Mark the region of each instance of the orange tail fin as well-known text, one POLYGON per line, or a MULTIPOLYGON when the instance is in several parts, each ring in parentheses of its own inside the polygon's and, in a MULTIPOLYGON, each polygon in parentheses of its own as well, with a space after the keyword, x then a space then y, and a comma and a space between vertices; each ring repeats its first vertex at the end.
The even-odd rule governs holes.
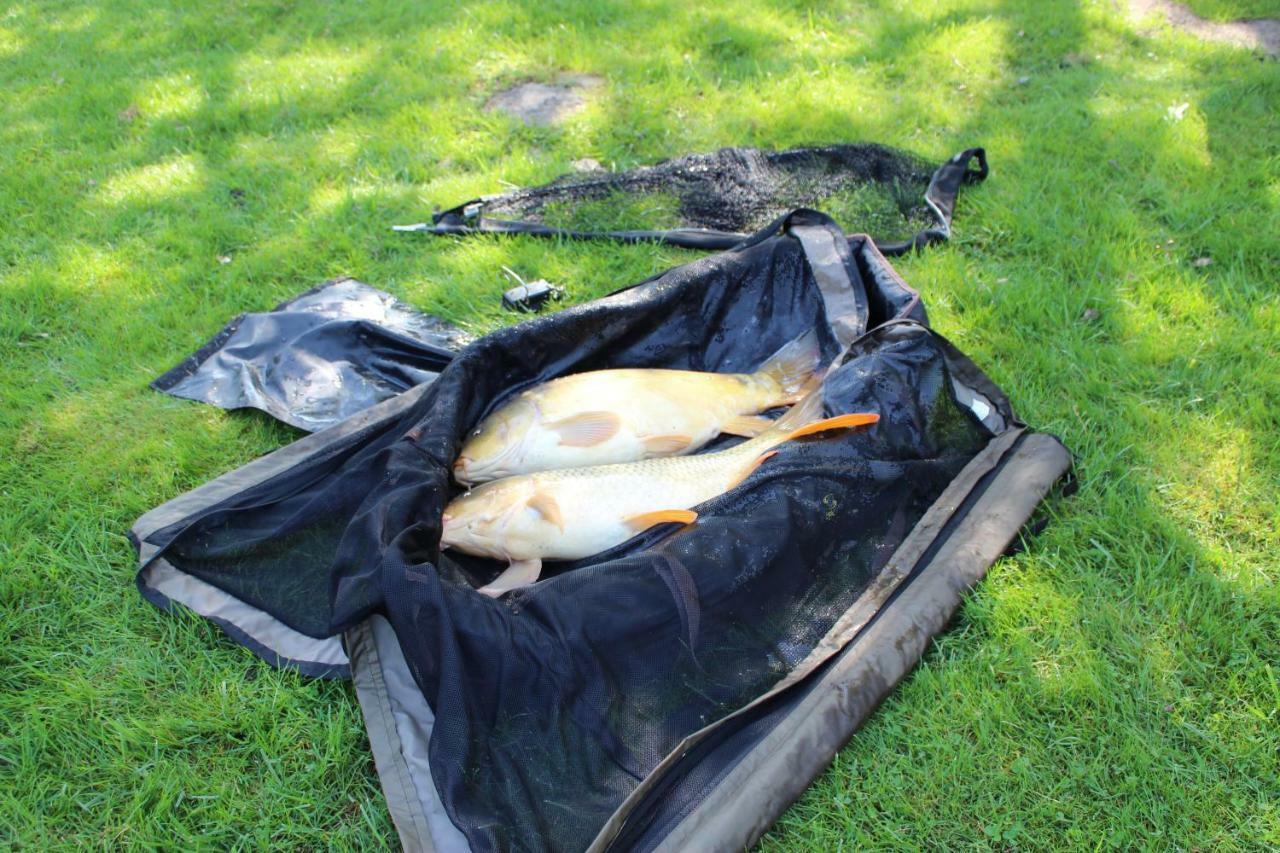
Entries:
POLYGON ((805 436, 832 430, 852 428, 877 423, 880 415, 873 413, 852 413, 824 419, 814 422, 790 431, 786 436, 786 440, 790 440, 805 436))
POLYGON ((637 531, 642 531, 659 524, 670 523, 691 524, 698 518, 697 513, 691 510, 672 509, 644 513, 625 519, 626 523, 637 531))

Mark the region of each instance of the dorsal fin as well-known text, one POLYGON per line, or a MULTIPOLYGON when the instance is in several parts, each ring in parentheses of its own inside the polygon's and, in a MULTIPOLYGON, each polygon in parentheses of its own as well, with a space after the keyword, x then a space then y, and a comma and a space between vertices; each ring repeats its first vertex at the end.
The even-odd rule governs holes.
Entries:
POLYGON ((814 330, 809 330, 783 346, 758 368, 757 374, 769 377, 777 386, 784 398, 793 402, 798 391, 818 366, 821 358, 818 336, 814 330))

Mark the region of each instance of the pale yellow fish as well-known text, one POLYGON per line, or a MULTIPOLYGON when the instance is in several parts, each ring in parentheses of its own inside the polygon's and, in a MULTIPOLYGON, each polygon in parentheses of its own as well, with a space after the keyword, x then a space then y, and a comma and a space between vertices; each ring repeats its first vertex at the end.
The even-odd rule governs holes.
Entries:
POLYGON ((483 485, 449 503, 444 512, 441 547, 508 561, 510 568, 479 592, 495 596, 537 580, 543 560, 572 560, 591 556, 626 541, 648 527, 667 522, 691 523, 697 516, 690 509, 740 484, 782 442, 812 433, 876 423, 877 414, 850 414, 822 420, 821 393, 812 393, 759 436, 722 451, 700 455, 550 471, 511 477, 483 485))
POLYGON ((816 334, 809 332, 788 343, 752 374, 736 374, 660 369, 616 369, 587 372, 559 378, 524 391, 483 420, 465 441, 454 467, 455 478, 465 486, 520 474, 693 453, 723 432, 745 436, 757 435, 772 423, 757 413, 795 402, 817 367, 820 356, 816 334))

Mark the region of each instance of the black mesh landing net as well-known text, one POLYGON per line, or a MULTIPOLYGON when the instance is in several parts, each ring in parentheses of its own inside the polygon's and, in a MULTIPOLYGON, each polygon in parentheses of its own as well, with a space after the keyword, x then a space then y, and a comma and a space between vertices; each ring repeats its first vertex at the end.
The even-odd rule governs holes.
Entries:
MULTIPOLYGON (((885 562, 944 488, 993 435, 971 408, 958 402, 957 376, 976 384, 1002 418, 1013 421, 1002 394, 927 327, 920 303, 867 241, 850 243, 824 216, 798 212, 775 234, 670 271, 645 285, 489 335, 462 351, 419 401, 393 421, 352 435, 331 450, 150 538, 173 565, 255 604, 304 634, 328 638, 374 610, 388 614, 418 685, 436 716, 429 752, 435 782, 449 816, 476 850, 581 850, 589 844, 608 817, 682 738, 748 704, 805 663, 833 624, 884 570, 885 562), (518 390, 563 374, 610 367, 656 367, 724 371, 750 370, 789 339, 816 327, 828 359, 841 358, 823 385, 828 412, 876 411, 883 419, 870 429, 791 442, 739 487, 697 508, 700 520, 679 532, 653 530, 591 560, 548 566, 544 581, 494 601, 474 591, 504 568, 496 562, 438 552, 442 508, 459 492, 449 473, 461 440, 486 412, 518 390), (793 227, 800 222, 846 253, 840 263, 867 307, 867 327, 842 354, 832 331, 825 292, 793 227)), ((733 756, 721 749, 695 772, 714 775, 733 756)), ((678 773, 665 788, 667 797, 685 797, 678 773)))
POLYGON ((821 209, 839 223, 873 235, 882 253, 894 254, 947 237, 956 194, 962 183, 986 178, 986 156, 981 148, 965 150, 940 167, 907 153, 877 144, 843 144, 770 151, 741 147, 679 157, 659 164, 618 172, 593 171, 563 176, 544 186, 482 197, 433 215, 432 225, 399 226, 399 230, 444 234, 517 233, 579 238, 605 238, 635 242, 652 240, 701 249, 727 249, 790 210, 800 207, 821 209))

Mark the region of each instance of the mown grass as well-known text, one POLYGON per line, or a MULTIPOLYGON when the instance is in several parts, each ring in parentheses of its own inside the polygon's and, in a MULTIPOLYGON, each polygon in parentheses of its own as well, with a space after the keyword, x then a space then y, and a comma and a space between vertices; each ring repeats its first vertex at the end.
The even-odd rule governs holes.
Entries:
POLYGON ((1185 4, 1197 14, 1205 19, 1217 21, 1225 21, 1246 20, 1280 16, 1280 7, 1272 0, 1185 0, 1185 4))
POLYGON ((570 300, 585 300, 694 256, 667 249, 498 239, 432 241, 388 233, 387 226, 504 186, 544 181, 587 155, 618 168, 725 145, 877 140, 939 159, 973 143, 989 147, 993 177, 962 197, 954 242, 898 264, 925 296, 935 323, 1008 389, 1027 422, 1060 434, 1077 455, 1081 488, 1023 554, 1001 561, 933 651, 763 843, 766 849, 832 850, 858 846, 1255 848, 1280 845, 1280 534, 1280 346, 1277 64, 1163 28, 1136 30, 1113 3, 996 0, 847 4, 729 3, 698 9, 671 2, 437 3, 50 3, 7 3, 0 12, 0 558, 0 843, 16 846, 367 846, 393 843, 351 689, 271 671, 198 619, 161 615, 136 596, 126 529, 144 510, 293 438, 293 432, 252 413, 228 414, 155 394, 144 387, 240 311, 264 309, 328 277, 350 273, 478 332, 514 321, 497 308, 504 266, 566 286, 570 300), (606 82, 587 109, 559 129, 530 129, 480 108, 496 89, 566 71, 600 74, 606 82))

